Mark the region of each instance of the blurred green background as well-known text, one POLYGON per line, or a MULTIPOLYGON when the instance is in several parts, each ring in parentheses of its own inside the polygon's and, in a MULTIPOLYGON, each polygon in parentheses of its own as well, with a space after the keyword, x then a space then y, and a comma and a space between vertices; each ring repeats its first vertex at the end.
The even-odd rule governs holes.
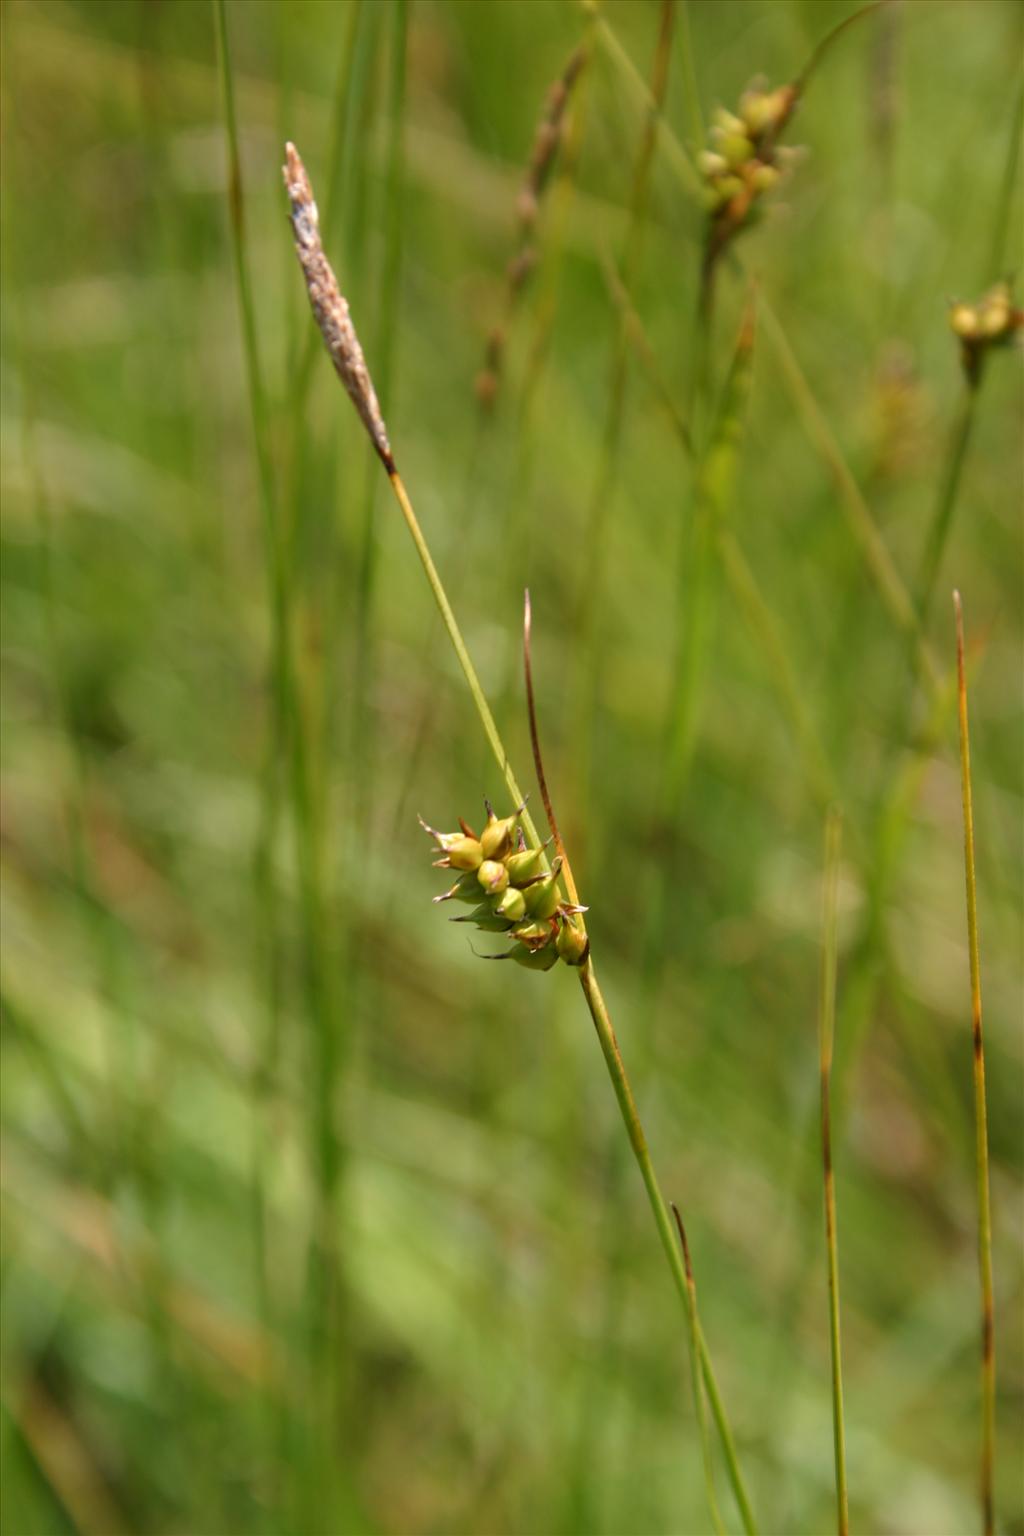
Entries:
MULTIPOLYGON (((823 1532, 835 1524, 816 1048, 823 808, 779 686, 778 660, 716 557, 703 569, 703 619, 691 638, 692 734, 673 795, 664 772, 693 575, 694 480, 663 399, 697 415, 694 318, 703 223, 678 146, 697 147, 691 72, 704 118, 758 75, 789 81, 850 4, 757 0, 674 6, 664 119, 644 186, 645 93, 665 12, 651 0, 584 9, 545 0, 228 0, 227 21, 242 161, 246 245, 267 408, 260 432, 283 552, 300 729, 283 733, 272 686, 274 635, 261 489, 231 252, 227 162, 213 11, 199 0, 8 0, 3 9, 3 1224, 2 1524, 9 1536, 75 1532, 695 1533, 708 1528, 681 1315, 574 977, 486 966, 428 898, 441 887, 414 813, 445 827, 503 790, 385 480, 315 336, 290 239, 279 169, 286 136, 302 150, 406 479, 522 780, 530 760, 518 659, 522 585, 532 586, 538 701, 552 791, 568 830, 605 988, 664 1188, 686 1214, 706 1332, 764 1532, 823 1532), (507 316, 518 194, 547 91, 579 44, 589 47, 534 237, 538 263, 507 316), (630 295, 658 368, 624 334, 605 274, 627 251, 630 295), (502 382, 489 414, 473 388, 490 330, 506 329, 502 382)), ((730 519, 846 817, 834 1125, 853 1528, 903 1536, 959 1536, 978 1528, 979 1330, 969 998, 955 713, 933 731, 907 638, 894 623, 782 357, 776 320, 902 579, 913 592, 964 394, 946 301, 973 298, 1020 261, 1020 9, 1008 1, 920 0, 859 20, 824 57, 786 139, 808 149, 737 249, 763 303, 730 519)), ((954 662, 950 587, 963 589, 969 640, 997 1302, 999 1529, 1022 1533, 1021 355, 989 359, 927 633, 944 681, 954 662)), ((748 275, 727 263, 720 276, 707 379, 721 383, 748 295, 748 275)))

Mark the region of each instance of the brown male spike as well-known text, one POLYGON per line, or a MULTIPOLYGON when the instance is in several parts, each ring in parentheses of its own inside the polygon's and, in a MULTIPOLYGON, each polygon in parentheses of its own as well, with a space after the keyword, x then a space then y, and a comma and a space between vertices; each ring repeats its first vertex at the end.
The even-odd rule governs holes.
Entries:
POLYGON ((383 417, 347 303, 324 252, 320 233, 318 209, 304 165, 294 145, 288 141, 283 175, 290 202, 296 251, 304 274, 312 308, 334 366, 388 472, 393 472, 394 462, 383 417))

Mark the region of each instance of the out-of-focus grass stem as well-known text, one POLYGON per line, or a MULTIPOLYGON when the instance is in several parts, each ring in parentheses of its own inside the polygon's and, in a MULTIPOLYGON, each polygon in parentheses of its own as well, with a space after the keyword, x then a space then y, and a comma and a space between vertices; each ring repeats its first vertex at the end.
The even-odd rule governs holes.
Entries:
MULTIPOLYGON (((665 1200, 659 1185, 610 1017, 594 971, 590 955, 579 971, 581 985, 592 1017, 633 1154, 639 1168, 665 1254, 689 1324, 691 1317, 691 1297, 684 1266, 665 1200)), ((695 1320, 701 1368, 726 1462, 729 1477, 745 1531, 751 1536, 757 1528, 739 1464, 734 1441, 699 1320, 695 1320)))
MULTIPOLYGON (((927 624, 962 481, 964 467, 976 419, 977 403, 985 371, 984 358, 974 373, 964 370, 961 395, 935 508, 926 538, 918 587, 918 610, 922 627, 927 624)), ((991 245, 979 281, 983 287, 996 281, 1002 274, 1010 212, 1015 193, 1022 132, 1024 128, 1024 78, 1022 74, 1015 99, 1003 175, 994 215, 991 245)))
POLYGON ((331 1438, 328 1427, 336 1411, 335 1387, 339 1377, 337 1262, 334 1207, 340 1172, 340 1148, 334 1125, 335 1072, 338 1043, 332 1000, 332 981, 324 899, 323 846, 310 777, 304 722, 294 669, 291 643, 293 592, 270 455, 269 421, 259 353, 254 306, 245 239, 243 189, 225 0, 213 0, 228 159, 230 230, 263 519, 264 554, 271 597, 273 710, 265 774, 260 834, 266 879, 271 882, 276 810, 272 797, 274 762, 284 755, 298 858, 307 999, 312 1040, 308 1073, 316 1205, 309 1246, 309 1276, 312 1293, 309 1346, 312 1380, 316 1391, 324 1477, 333 1479, 335 1467, 327 1448, 331 1438))
MULTIPOLYGON (((380 361, 375 370, 382 409, 387 414, 391 397, 394 356, 395 325, 400 277, 404 155, 404 118, 408 16, 408 0, 398 0, 392 9, 391 64, 387 106, 388 130, 384 192, 384 252, 374 354, 380 361)), ((365 829, 368 796, 373 777, 369 768, 373 755, 373 723, 367 700, 372 678, 371 621, 376 569, 375 507, 378 479, 371 462, 367 471, 358 541, 353 662, 353 740, 357 761, 353 782, 362 810, 355 820, 365 829)))
POLYGON ((940 687, 940 669, 923 634, 915 607, 836 439, 801 368, 781 322, 766 299, 762 297, 761 306, 767 332, 773 344, 785 378, 811 437, 834 478, 842 507, 884 604, 892 620, 911 643, 918 673, 929 694, 934 697, 940 687))
POLYGON ((837 917, 841 838, 841 822, 838 812, 832 810, 826 818, 821 982, 818 1029, 821 1112, 821 1140, 827 1261, 834 1451, 838 1536, 848 1536, 849 1524, 841 1355, 839 1282, 835 1183, 832 1139, 830 1090, 834 1035, 837 967, 837 917))
MULTIPOLYGON (((577 717, 573 737, 576 744, 577 790, 573 806, 578 837, 587 826, 591 786, 592 726, 598 684, 604 653, 597 630, 597 615, 602 611, 608 516, 616 481, 623 428, 629 352, 628 341, 621 316, 616 314, 600 457, 587 512, 579 605, 578 642, 580 678, 574 688, 577 717)), ((644 88, 644 126, 633 169, 628 223, 620 261, 621 283, 630 293, 640 272, 653 159, 663 112, 675 19, 676 0, 662 0, 658 36, 653 56, 650 88, 644 88)), ((613 37, 602 17, 597 24, 599 34, 613 37)))
POLYGON ((994 1504, 995 1381, 994 1308, 988 1138, 983 1034, 973 808, 962 604, 959 592, 953 594, 956 623, 958 706, 967 922, 970 976, 976 1144, 976 1174, 978 1217, 978 1254, 982 1305, 981 1424, 980 1487, 984 1536, 992 1536, 995 1527, 994 1504))

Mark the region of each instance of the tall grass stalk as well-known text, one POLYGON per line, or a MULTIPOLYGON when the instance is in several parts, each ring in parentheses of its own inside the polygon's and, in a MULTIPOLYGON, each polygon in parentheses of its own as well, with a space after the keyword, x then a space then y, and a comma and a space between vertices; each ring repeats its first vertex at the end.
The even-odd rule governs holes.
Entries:
MULTIPOLYGON (((399 0, 391 9, 390 65, 387 102, 387 143, 384 184, 384 236, 375 351, 381 362, 377 372, 382 408, 387 413, 391 399, 402 252, 401 246, 404 161, 404 123, 408 20, 408 0, 399 0)), ((351 741, 356 762, 353 780, 356 836, 364 835, 368 817, 374 745, 373 712, 367 707, 373 669, 372 648, 372 611, 376 581, 376 508, 378 479, 369 453, 357 545, 357 566, 354 614, 351 741)))
POLYGON ((834 479, 842 508, 884 605, 894 623, 907 638, 911 646, 920 680, 933 698, 940 688, 940 668, 923 634, 915 605, 880 533, 869 508, 789 341, 783 326, 766 299, 762 298, 761 304, 766 330, 775 349, 785 379, 808 432, 834 479))
POLYGON ((714 1527, 719 1536, 725 1536, 715 1490, 712 1454, 700 1365, 698 1331, 699 1327, 696 1286, 689 1246, 684 1225, 677 1205, 673 1201, 671 1207, 676 1223, 683 1252, 685 1270, 690 1299, 689 1317, 691 1341, 690 1356, 692 1384, 695 1411, 700 1433, 703 1468, 706 1494, 714 1527))
POLYGON ((734 495, 752 380, 755 321, 752 300, 744 316, 706 449, 696 465, 695 505, 690 536, 678 582, 679 631, 670 695, 661 804, 662 816, 670 820, 675 817, 692 759, 695 725, 702 679, 702 661, 707 655, 712 602, 711 569, 717 531, 727 516, 734 495))
MULTIPOLYGON (((640 1171, 673 1278, 689 1318, 690 1297, 683 1266, 609 1014, 589 955, 579 970, 580 984, 589 1008, 633 1154, 640 1171)), ((396 467, 388 470, 389 480, 416 548, 485 733, 514 804, 523 804, 523 797, 467 649, 409 497, 396 467)), ((736 1448, 703 1335, 698 1325, 701 1364, 731 1483, 745 1531, 752 1534, 756 1529, 752 1509, 738 1462, 736 1448)), ((537 846, 541 840, 528 811, 524 810, 521 818, 531 844, 537 846)), ((570 900, 575 901, 577 893, 568 859, 563 869, 570 900)))
POLYGON ((978 1220, 978 1254, 982 1308, 981 1413, 981 1446, 980 1487, 984 1536, 991 1536, 995 1528, 994 1495, 995 1386, 994 1305, 987 1113, 983 1033, 973 809, 962 603, 959 591, 953 594, 956 624, 959 735, 963 820, 967 926, 970 974, 976 1149, 976 1173, 978 1220))
POLYGON ((261 366, 245 239, 243 187, 225 0, 213 2, 228 161, 230 229, 263 522, 264 555, 271 598, 273 707, 264 774, 259 857, 271 882, 277 811, 272 797, 279 754, 283 752, 298 862, 304 957, 305 990, 311 1037, 307 1078, 310 1103, 311 1151, 316 1206, 308 1246, 309 1311, 308 1362, 311 1400, 315 1406, 317 1432, 313 1451, 325 1484, 340 1492, 329 1427, 337 1422, 342 1368, 340 1266, 336 1243, 335 1205, 341 1172, 340 1146, 334 1127, 334 1098, 338 1042, 325 908, 323 852, 327 841, 321 836, 311 781, 305 725, 292 654, 293 592, 284 532, 279 514, 270 449, 269 419, 261 366))
MULTIPOLYGON (((557 307, 559 273, 564 253, 564 238, 584 135, 591 68, 593 20, 588 14, 581 38, 549 91, 535 133, 533 151, 520 186, 520 197, 527 193, 537 200, 538 226, 534 236, 541 249, 541 290, 527 364, 515 408, 515 467, 503 483, 500 505, 486 521, 503 529, 501 564, 506 571, 527 571, 532 526, 515 515, 530 500, 530 426, 544 375, 546 358, 557 307), (561 137, 551 152, 555 180, 550 186, 550 166, 538 185, 537 146, 543 126, 551 123, 552 91, 561 86, 572 92, 558 116, 561 137), (548 204, 555 205, 541 227, 539 222, 548 204)), ((462 486, 458 526, 466 532, 456 543, 447 587, 458 599, 479 559, 482 539, 492 537, 480 512, 482 467, 495 459, 501 405, 508 392, 503 380, 510 340, 523 308, 525 280, 506 275, 503 317, 490 335, 484 368, 476 379, 477 405, 462 486)), ((420 711, 395 804, 394 826, 405 824, 435 712, 429 700, 420 711)), ((517 650, 510 642, 498 702, 510 694, 518 675, 517 650)), ((428 670, 434 660, 435 632, 432 624, 420 647, 428 670)), ((511 268, 531 243, 521 227, 520 246, 511 268)))
MULTIPOLYGON (((586 516, 578 603, 577 678, 572 691, 575 699, 576 785, 573 810, 576 835, 581 838, 589 820, 593 721, 604 650, 598 630, 598 618, 603 608, 607 534, 610 506, 615 491, 624 422, 629 353, 627 333, 620 314, 616 314, 600 455, 586 516)), ((677 0, 661 0, 658 36, 652 59, 650 86, 646 96, 644 125, 633 168, 629 205, 629 218, 620 260, 620 281, 629 293, 640 275, 652 166, 665 103, 677 0)))
POLYGON ((837 966, 837 905, 841 842, 841 820, 837 811, 831 810, 826 820, 824 873, 822 958, 818 1024, 821 1116, 821 1135, 827 1263, 834 1453, 838 1536, 848 1536, 849 1522, 841 1356, 839 1282, 835 1185, 832 1138, 830 1089, 834 1039, 837 966))
MULTIPOLYGON (((291 202, 296 245, 315 313, 330 356, 374 444, 419 557, 487 739, 515 806, 523 805, 524 798, 402 477, 398 471, 373 386, 345 303, 322 249, 311 185, 293 145, 288 145, 285 176, 291 202)), ((596 976, 588 944, 585 958, 578 968, 579 980, 595 1027, 629 1141, 642 1178, 674 1282, 689 1321, 690 1299, 683 1262, 673 1233, 671 1219, 654 1170, 647 1143, 606 1004, 596 976)), ((746 1532, 753 1533, 755 1525, 732 1434, 702 1332, 698 1329, 701 1364, 731 1482, 746 1532)), ((536 826, 525 807, 520 817, 531 846, 541 845, 536 826)), ((570 899, 577 892, 568 859, 563 870, 570 899)), ((547 809, 551 806, 545 783, 542 791, 547 809)), ((535 714, 530 724, 536 742, 535 714)))
MULTIPOLYGON (((985 371, 984 358, 975 372, 963 371, 961 395, 934 511, 925 542, 918 585, 917 603, 922 626, 927 624, 961 486, 964 467, 975 424, 977 403, 985 371)), ((1002 275, 1010 211, 1017 183, 1017 171, 1024 120, 1024 79, 1022 75, 1015 98, 1002 180, 994 214, 991 244, 986 256, 986 265, 979 275, 979 286, 989 286, 1002 275)))
MULTIPOLYGON (((781 625, 760 587, 740 542, 725 516, 714 519, 714 541, 731 592, 761 650, 766 664, 769 681, 778 694, 784 713, 788 716, 803 762, 804 774, 810 789, 825 810, 837 796, 836 776, 808 711, 794 665, 787 648, 781 625)), ((692 465, 696 453, 687 418, 681 412, 661 371, 643 324, 613 274, 605 273, 616 302, 622 307, 630 340, 634 346, 687 461, 692 465)))

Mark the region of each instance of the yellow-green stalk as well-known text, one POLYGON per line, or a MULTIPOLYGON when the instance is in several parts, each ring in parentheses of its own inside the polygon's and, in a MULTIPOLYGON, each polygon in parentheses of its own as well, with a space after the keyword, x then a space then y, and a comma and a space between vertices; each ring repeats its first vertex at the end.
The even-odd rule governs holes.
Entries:
POLYGON ((962 603, 958 590, 953 595, 956 625, 959 730, 967 920, 970 976, 976 1140, 976 1167, 978 1218, 978 1251, 982 1308, 982 1357, 981 1368, 982 1408, 980 1486, 984 1536, 991 1536, 995 1528, 994 1505, 995 1373, 993 1279, 987 1121, 974 834, 962 603))
POLYGON ((835 1186, 831 1126, 830 1092, 834 1037, 837 966, 837 903, 841 840, 841 819, 833 808, 826 818, 823 911, 822 962, 818 1028, 821 1113, 821 1133, 828 1282, 828 1293, 837 1525, 839 1536, 848 1536, 849 1522, 841 1357, 840 1308, 835 1186))
MULTIPOLYGON (((370 375, 345 301, 322 248, 317 210, 309 178, 293 144, 287 144, 283 175, 290 202, 296 249, 315 316, 335 368, 354 405, 381 460, 417 550, 488 739, 515 805, 522 806, 524 799, 405 486, 399 475, 370 375)), ((689 1324, 692 1298, 668 1209, 660 1189, 607 1007, 600 989, 588 948, 576 967, 634 1155, 642 1177, 669 1266, 689 1324)), ((732 1434, 699 1322, 696 1329, 702 1370, 731 1483, 745 1531, 751 1536, 756 1529, 732 1434)), ((563 859, 563 874, 573 907, 578 907, 572 870, 556 835, 556 849, 563 859)), ((531 845, 539 846, 540 838, 525 807, 519 814, 531 845)), ((551 809, 545 781, 541 784, 546 809, 551 809)), ((536 745, 536 721, 531 708, 531 728, 536 745)), ((582 932, 582 916, 575 916, 582 932)))

